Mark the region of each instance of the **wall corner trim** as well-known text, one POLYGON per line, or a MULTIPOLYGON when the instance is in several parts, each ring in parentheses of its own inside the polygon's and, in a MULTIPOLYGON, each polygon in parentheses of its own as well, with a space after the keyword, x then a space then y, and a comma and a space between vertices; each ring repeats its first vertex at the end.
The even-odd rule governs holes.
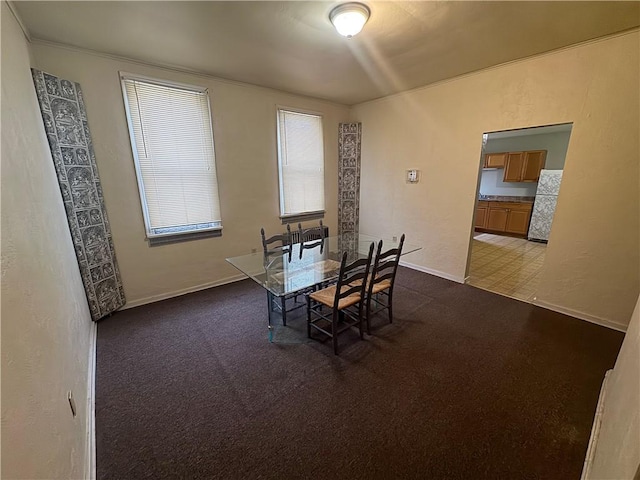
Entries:
POLYGON ((605 374, 600 393, 597 405, 586 455, 580 480, 588 480, 590 476, 590 473, 594 458, 600 431, 604 409, 604 405, 606 397, 606 393, 609 377, 613 370, 609 369, 605 374))
POLYGON ((537 306, 570 316, 592 323, 618 331, 626 333, 627 327, 626 325, 622 324, 606 319, 558 305, 541 300, 535 299, 532 303, 537 306))
POLYGON ((17 11, 14 4, 13 0, 5 0, 8 7, 15 19, 23 33, 28 42, 32 44, 32 38, 29 32, 17 11))
POLYGON ((95 423, 95 395, 96 373, 97 332, 97 322, 91 322, 92 324, 90 335, 89 355, 88 364, 87 398, 86 413, 86 437, 85 460, 85 473, 84 478, 87 480, 94 480, 96 477, 96 446, 95 423))
POLYGON ((444 272, 419 265, 404 261, 400 261, 399 265, 418 271, 436 276, 459 283, 464 284, 466 278, 457 276, 444 272))

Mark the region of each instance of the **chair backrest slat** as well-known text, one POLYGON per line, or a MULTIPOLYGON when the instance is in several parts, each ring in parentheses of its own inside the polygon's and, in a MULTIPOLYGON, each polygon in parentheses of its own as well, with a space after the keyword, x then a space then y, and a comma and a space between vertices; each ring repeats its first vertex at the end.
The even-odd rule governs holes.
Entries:
POLYGON ((382 252, 383 241, 381 239, 378 244, 370 281, 368 283, 368 295, 372 294, 373 286, 385 280, 390 280, 390 287, 392 290, 394 284, 400 257, 402 253, 402 249, 406 235, 402 234, 398 247, 382 252))
POLYGON ((311 249, 320 246, 320 254, 323 250, 325 241, 325 228, 321 219, 318 226, 311 227, 303 229, 301 223, 298 223, 298 235, 300 243, 300 248, 299 255, 301 259, 302 257, 304 249, 311 249))
POLYGON ((287 253, 289 254, 289 261, 292 253, 292 242, 290 226, 287 223, 286 232, 266 238, 264 228, 261 228, 261 236, 263 251, 265 257, 287 253), (272 246, 271 244, 276 244, 272 246))
POLYGON ((378 258, 380 262, 390 257, 395 256, 399 253, 399 249, 398 248, 394 248, 381 253, 380 254, 378 258))
POLYGON ((365 299, 366 284, 367 286, 366 278, 368 278, 371 265, 371 261, 373 256, 374 244, 371 243, 367 257, 359 259, 347 265, 348 252, 343 253, 338 281, 336 285, 336 293, 334 305, 334 309, 337 309, 340 299, 346 297, 355 293, 359 293, 361 299, 365 299), (358 280, 362 280, 355 284, 358 280))

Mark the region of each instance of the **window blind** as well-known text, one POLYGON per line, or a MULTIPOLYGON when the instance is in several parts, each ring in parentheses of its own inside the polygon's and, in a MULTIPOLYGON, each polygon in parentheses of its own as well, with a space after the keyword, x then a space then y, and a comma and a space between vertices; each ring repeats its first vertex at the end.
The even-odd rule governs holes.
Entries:
POLYGON ((281 216, 301 214, 320 211, 324 211, 324 159, 322 121, 322 116, 278 109, 278 145, 281 216))
POLYGON ((169 235, 221 228, 221 223, 213 139, 208 95, 206 90, 196 87, 191 88, 123 76, 122 81, 131 139, 148 237, 169 235))

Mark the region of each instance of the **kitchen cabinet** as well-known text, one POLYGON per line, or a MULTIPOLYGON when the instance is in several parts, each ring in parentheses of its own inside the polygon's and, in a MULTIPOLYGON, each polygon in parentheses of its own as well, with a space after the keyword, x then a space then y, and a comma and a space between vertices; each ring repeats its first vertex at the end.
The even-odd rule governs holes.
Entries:
POLYGON ((476 220, 475 224, 476 228, 498 233, 508 233, 516 235, 526 235, 528 231, 532 208, 532 204, 528 202, 494 202, 496 201, 485 202, 479 201, 476 213, 476 220))
POLYGON ((539 178, 540 172, 544 167, 546 158, 546 150, 538 151, 514 152, 507 153, 505 164, 505 168, 503 182, 537 182, 539 178))
POLYGON ((542 150, 543 151, 531 151, 525 152, 524 160, 524 164, 522 172, 522 182, 537 182, 540 175, 540 171, 545 167, 546 151, 542 150))
POLYGON ((508 154, 509 153, 504 152, 500 153, 493 153, 485 154, 483 168, 504 168, 506 163, 506 159, 508 154))
POLYGON ((505 232, 508 218, 508 210, 503 208, 490 207, 488 211, 487 221, 486 225, 486 229, 494 231, 505 232))
POLYGON ((507 154, 505 166, 503 181, 506 182, 519 182, 521 181, 523 165, 524 165, 524 152, 511 152, 507 154))
POLYGON ((487 216, 488 212, 489 202, 483 201, 479 201, 476 211, 475 224, 475 228, 482 228, 482 229, 486 227, 487 216))
POLYGON ((507 222, 505 229, 506 232, 515 234, 526 235, 528 231, 529 224, 531 213, 531 208, 527 209, 510 209, 508 213, 507 222))

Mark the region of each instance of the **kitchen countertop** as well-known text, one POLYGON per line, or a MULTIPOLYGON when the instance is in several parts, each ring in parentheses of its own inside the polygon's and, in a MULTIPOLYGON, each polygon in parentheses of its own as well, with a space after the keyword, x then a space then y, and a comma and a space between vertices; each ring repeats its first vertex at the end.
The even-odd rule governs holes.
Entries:
POLYGON ((533 203, 536 197, 533 196, 510 196, 488 195, 479 195, 478 199, 483 201, 506 202, 512 202, 533 203))

